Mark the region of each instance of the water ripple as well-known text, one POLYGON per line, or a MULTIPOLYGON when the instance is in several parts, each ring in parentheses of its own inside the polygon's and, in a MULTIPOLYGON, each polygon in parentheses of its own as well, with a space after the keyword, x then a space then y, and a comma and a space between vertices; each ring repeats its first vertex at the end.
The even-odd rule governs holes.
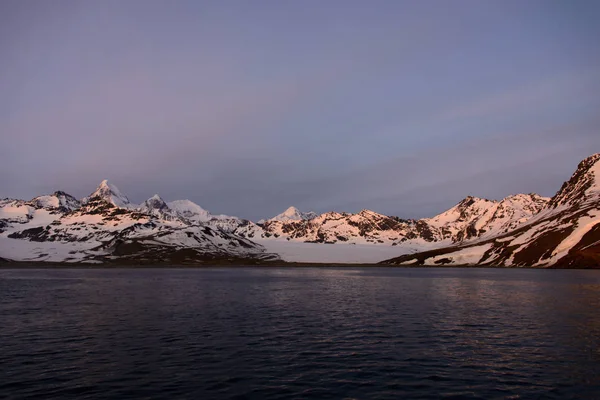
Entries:
POLYGON ((0 270, 0 397, 11 399, 122 399, 288 399, 292 398, 343 399, 455 399, 600 398, 600 271, 483 270, 463 269, 316 269, 235 268, 191 270, 0 270))

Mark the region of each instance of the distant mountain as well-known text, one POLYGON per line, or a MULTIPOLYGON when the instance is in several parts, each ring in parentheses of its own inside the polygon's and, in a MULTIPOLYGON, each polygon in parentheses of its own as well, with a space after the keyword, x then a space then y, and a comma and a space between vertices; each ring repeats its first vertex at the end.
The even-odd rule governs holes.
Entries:
POLYGON ((269 221, 269 222, 276 221, 284 222, 293 221, 310 220, 317 217, 317 214, 313 212, 309 212, 303 213, 299 211, 296 207, 291 206, 282 213, 272 218, 267 220, 262 220, 258 223, 263 223, 269 221))
POLYGON ((535 215, 519 226, 487 239, 483 237, 470 243, 464 243, 415 254, 405 255, 384 262, 399 265, 419 264, 430 265, 478 265, 528 267, 600 267, 600 154, 595 154, 582 161, 573 175, 549 201, 535 215))
POLYGON ((8 199, 0 201, 0 253, 4 259, 19 261, 113 263, 175 263, 179 264, 239 260, 260 260, 277 259, 276 255, 268 254, 263 246, 209 225, 210 216, 198 206, 186 201, 176 202, 174 208, 169 207, 157 194, 138 206, 133 204, 117 188, 103 180, 96 190, 80 202, 62 192, 57 192, 53 195, 37 197, 28 202, 8 199))
POLYGON ((294 260, 303 260, 303 253, 314 254, 316 244, 330 245, 319 248, 336 253, 333 259, 339 262, 354 262, 352 245, 364 246, 358 252, 371 251, 378 262, 395 255, 385 263, 397 265, 437 265, 552 266, 600 266, 600 153, 582 161, 573 175, 551 199, 533 193, 512 195, 498 201, 468 196, 446 211, 434 217, 416 220, 383 215, 366 209, 358 213, 330 212, 318 215, 311 212, 303 213, 293 206, 275 217, 256 223, 228 215, 215 215, 189 200, 165 201, 157 194, 138 205, 133 203, 115 186, 105 180, 88 196, 80 200, 61 191, 29 200, 7 199, 0 200, 0 259, 33 262, 145 263, 188 264, 223 262, 261 262, 288 258, 288 249, 294 254, 294 260))
POLYGON ((175 211, 171 209, 163 199, 157 194, 155 194, 150 198, 145 201, 139 206, 138 210, 142 212, 164 220, 173 220, 178 218, 179 216, 175 211))
POLYGON ((107 180, 103 180, 100 184, 95 191, 88 196, 82 199, 82 204, 86 204, 91 201, 100 199, 107 202, 117 207, 124 208, 135 208, 135 205, 132 205, 127 197, 121 193, 117 187, 111 184, 109 184, 107 180))
POLYGON ((298 241, 322 243, 386 244, 399 245, 408 241, 415 245, 436 242, 450 244, 499 234, 515 228, 529 219, 547 205, 549 199, 534 194, 509 196, 501 201, 493 201, 469 196, 450 209, 439 215, 429 219, 413 220, 406 220, 396 217, 383 215, 369 210, 363 210, 357 214, 332 212, 306 218, 295 209, 261 223, 263 232, 257 233, 262 237, 283 237, 298 241))
POLYGON ((40 196, 33 198, 30 202, 33 207, 38 208, 42 208, 50 210, 55 210, 61 212, 68 212, 77 209, 81 206, 81 202, 76 199, 72 196, 64 192, 60 191, 55 191, 52 195, 48 195, 40 196))
POLYGON ((495 201, 469 196, 447 211, 432 218, 422 220, 430 229, 438 234, 438 239, 450 239, 454 242, 460 242, 477 238, 493 236, 510 231, 530 219, 534 215, 547 206, 550 199, 534 194, 520 194, 509 196, 500 201, 495 201))
POLYGON ((199 222, 204 222, 208 221, 214 217, 207 211, 195 203, 189 200, 177 200, 168 203, 168 208, 172 210, 181 217, 190 221, 199 222))

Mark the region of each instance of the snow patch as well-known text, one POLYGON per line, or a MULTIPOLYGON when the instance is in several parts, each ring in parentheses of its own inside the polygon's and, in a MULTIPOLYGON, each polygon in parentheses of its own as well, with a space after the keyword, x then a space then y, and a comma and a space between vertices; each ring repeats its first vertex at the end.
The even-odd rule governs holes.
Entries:
POLYGON ((491 248, 493 244, 489 243, 484 245, 468 247, 450 254, 444 254, 430 258, 425 261, 425 265, 437 265, 444 264, 440 263, 436 264, 436 261, 438 261, 446 259, 450 260, 450 264, 463 265, 471 265, 478 264, 483 254, 491 248))
POLYGON ((268 240, 254 240, 265 247, 268 253, 277 253, 284 261, 293 262, 318 263, 348 263, 352 264, 371 263, 375 263, 379 262, 413 252, 419 248, 414 247, 367 244, 352 244, 340 243, 330 244, 308 243, 278 239, 268 240))
POLYGON ((291 206, 282 213, 268 220, 269 221, 279 221, 283 222, 292 221, 309 220, 317 217, 317 214, 313 212, 302 213, 295 207, 291 206))
POLYGON ((570 235, 561 242, 552 253, 550 263, 553 264, 568 253, 571 248, 581 241, 584 235, 592 229, 596 225, 600 223, 600 210, 593 210, 588 216, 580 218, 577 223, 577 226, 570 235))

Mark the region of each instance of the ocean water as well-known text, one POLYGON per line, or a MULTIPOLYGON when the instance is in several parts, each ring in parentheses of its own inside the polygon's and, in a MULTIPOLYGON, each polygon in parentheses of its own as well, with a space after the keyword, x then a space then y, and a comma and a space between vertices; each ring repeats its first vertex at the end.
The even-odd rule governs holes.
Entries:
POLYGON ((436 399, 440 398, 519 399, 600 399, 600 271, 569 270, 344 268, 247 268, 165 269, 74 269, 0 270, 0 398, 15 399, 329 399, 436 399))

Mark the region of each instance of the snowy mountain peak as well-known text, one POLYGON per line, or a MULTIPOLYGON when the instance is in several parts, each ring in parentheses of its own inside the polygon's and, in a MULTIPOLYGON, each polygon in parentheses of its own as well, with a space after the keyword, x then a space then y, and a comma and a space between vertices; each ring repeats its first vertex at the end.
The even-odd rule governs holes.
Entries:
POLYGON ((100 198, 118 207, 123 208, 130 208, 131 204, 129 200, 115 185, 111 184, 106 180, 103 180, 94 192, 87 197, 82 200, 83 203, 87 203, 90 199, 95 198, 100 198))
POLYGON ((282 259, 288 261, 358 262, 357 254, 365 254, 366 246, 373 245, 368 251, 380 260, 394 256, 390 263, 397 264, 458 265, 547 266, 554 265, 584 267, 600 265, 600 153, 582 160, 575 172, 551 200, 533 193, 510 195, 499 201, 468 196, 449 209, 431 218, 415 220, 388 216, 365 209, 356 214, 332 211, 317 216, 313 213, 304 213, 291 206, 281 214, 259 225, 243 219, 222 215, 213 215, 190 200, 180 200, 167 203, 158 195, 154 195, 139 206, 132 204, 115 186, 104 180, 83 204, 62 191, 28 200, 0 199, 0 261, 100 262, 125 264, 146 263, 170 265, 181 262, 195 264, 217 260, 276 259, 275 253, 280 253, 282 259), (324 260, 321 254, 335 254, 335 258, 324 260), (329 245, 317 250, 318 243, 329 245))
POLYGON ((366 209, 362 209, 357 215, 360 215, 366 217, 370 217, 374 216, 378 217, 383 216, 383 215, 371 210, 366 209))
POLYGON ((477 205, 489 203, 493 203, 496 201, 477 197, 475 196, 470 196, 470 195, 457 204, 458 207, 470 207, 474 205, 477 205))
POLYGON ((299 214, 300 212, 296 207, 292 206, 291 206, 283 212, 287 215, 294 214, 299 214))
POLYGON ((506 197, 499 202, 499 208, 509 206, 513 208, 518 208, 533 211, 534 214, 541 210, 543 208, 547 206, 550 198, 541 196, 535 193, 530 193, 528 194, 521 194, 511 195, 506 197))
POLYGON ((421 220, 434 230, 438 230, 444 238, 451 238, 455 243, 480 237, 492 236, 499 233, 503 233, 515 228, 526 221, 546 207, 550 199, 534 194, 518 194, 509 196, 500 201, 484 199, 472 196, 467 197, 448 210, 432 218, 421 220))
POLYGON ((600 201, 600 153, 596 153, 580 162, 576 170, 568 181, 563 184, 561 188, 551 200, 549 204, 550 207, 556 207, 560 205, 572 205, 584 203, 591 201, 600 201))
POLYGON ((177 214, 172 211, 168 206, 166 202, 157 194, 143 202, 140 206, 138 210, 142 212, 165 220, 172 221, 177 219, 177 214))
POLYGON ((62 191, 57 191, 52 194, 40 196, 33 198, 29 203, 38 208, 42 208, 50 210, 57 209, 61 211, 66 212, 73 211, 81 206, 80 202, 72 196, 62 191))
POLYGON ((187 200, 177 200, 167 203, 168 207, 182 217, 188 219, 192 221, 205 222, 210 220, 213 216, 206 210, 197 204, 191 201, 186 199, 187 200))
POLYGON ((146 210, 167 210, 169 209, 168 205, 164 201, 158 194, 155 194, 141 205, 141 209, 146 210))
POLYGON ((281 221, 283 222, 288 221, 292 221, 309 220, 317 217, 317 214, 313 212, 301 213, 295 206, 291 206, 282 213, 268 220, 271 221, 281 221))

